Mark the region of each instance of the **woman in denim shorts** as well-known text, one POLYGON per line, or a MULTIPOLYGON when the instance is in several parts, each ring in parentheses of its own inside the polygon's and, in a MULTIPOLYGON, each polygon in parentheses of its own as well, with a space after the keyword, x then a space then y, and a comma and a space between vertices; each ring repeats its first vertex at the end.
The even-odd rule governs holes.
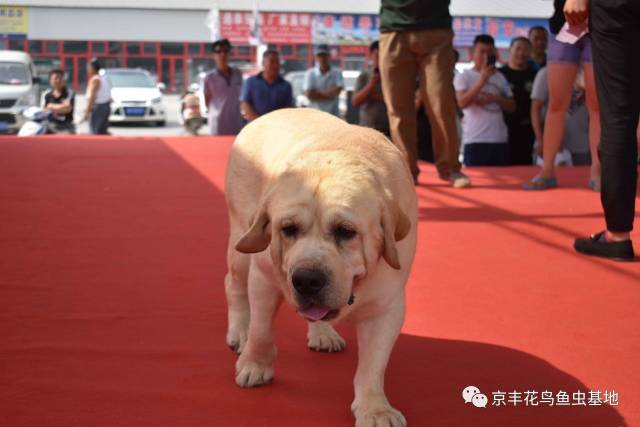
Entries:
POLYGON ((543 151, 544 165, 540 173, 523 186, 528 190, 543 190, 557 186, 554 161, 556 155, 562 143, 564 132, 566 115, 571 99, 572 90, 580 63, 584 68, 586 103, 589 114, 589 142, 591 154, 591 170, 588 185, 595 191, 600 191, 600 164, 596 150, 600 140, 600 117, 598 101, 595 88, 595 81, 592 61, 591 42, 589 34, 585 35, 574 44, 564 43, 556 40, 556 35, 565 23, 563 11, 565 0, 554 0, 555 13, 549 20, 551 32, 547 55, 547 59, 549 90, 549 104, 545 124, 543 138, 543 151))

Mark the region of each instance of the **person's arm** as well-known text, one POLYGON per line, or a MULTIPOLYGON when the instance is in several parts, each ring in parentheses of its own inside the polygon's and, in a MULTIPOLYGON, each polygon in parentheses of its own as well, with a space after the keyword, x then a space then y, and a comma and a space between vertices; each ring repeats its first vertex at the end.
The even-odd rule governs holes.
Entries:
POLYGON ((205 77, 203 84, 204 85, 203 92, 205 100, 205 107, 208 111, 209 105, 209 104, 213 95, 210 91, 208 81, 208 77, 205 77))
POLYGON ((502 110, 508 113, 513 113, 516 109, 516 105, 515 100, 511 97, 484 92, 482 92, 481 95, 482 102, 487 101, 486 103, 490 103, 494 102, 498 104, 502 110))
POLYGON ((245 119, 249 122, 258 118, 259 116, 248 102, 244 101, 241 101, 241 107, 240 107, 242 115, 245 119))
POLYGON ((68 96, 63 102, 56 104, 52 103, 48 103, 45 108, 47 109, 55 114, 61 114, 59 115, 67 114, 73 111, 73 104, 72 106, 73 98, 73 93, 71 92, 68 96))
POLYGON ((314 89, 309 89, 305 91, 305 95, 311 100, 331 100, 338 96, 342 90, 342 86, 336 86, 326 89, 322 90, 314 89))
POLYGON ((374 94, 374 90, 377 84, 380 80, 379 74, 372 72, 371 76, 365 84, 359 77, 358 86, 358 90, 354 94, 352 98, 352 104, 355 108, 365 103, 374 94))
POLYGON ((95 101, 100 85, 100 79, 95 77, 89 81, 87 105, 83 118, 83 121, 87 120, 93 108, 95 101))

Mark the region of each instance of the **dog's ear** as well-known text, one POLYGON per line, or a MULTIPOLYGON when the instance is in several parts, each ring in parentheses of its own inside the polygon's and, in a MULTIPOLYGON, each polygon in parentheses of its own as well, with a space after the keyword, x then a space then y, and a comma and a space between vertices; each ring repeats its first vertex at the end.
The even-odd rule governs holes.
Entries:
POLYGON ((271 238, 270 223, 270 219, 267 212, 268 202, 267 198, 263 198, 254 217, 249 229, 240 239, 235 245, 235 249, 243 253, 256 253, 265 250, 269 245, 271 238))
POLYGON ((387 263, 393 268, 399 270, 401 269, 398 253, 396 246, 396 242, 405 238, 409 232, 411 227, 411 222, 405 213, 401 210, 396 201, 389 199, 384 202, 381 215, 381 224, 383 232, 383 239, 384 241, 382 254, 387 263))

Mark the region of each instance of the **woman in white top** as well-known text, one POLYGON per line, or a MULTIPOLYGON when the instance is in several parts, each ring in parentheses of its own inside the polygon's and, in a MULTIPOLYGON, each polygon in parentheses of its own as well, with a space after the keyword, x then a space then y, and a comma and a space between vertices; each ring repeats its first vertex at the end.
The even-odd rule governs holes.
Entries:
POLYGON ((101 66, 97 59, 92 59, 88 65, 87 70, 89 78, 87 89, 87 105, 83 120, 89 120, 91 134, 108 134, 108 122, 110 113, 111 89, 110 81, 103 75, 99 75, 99 71, 101 66))

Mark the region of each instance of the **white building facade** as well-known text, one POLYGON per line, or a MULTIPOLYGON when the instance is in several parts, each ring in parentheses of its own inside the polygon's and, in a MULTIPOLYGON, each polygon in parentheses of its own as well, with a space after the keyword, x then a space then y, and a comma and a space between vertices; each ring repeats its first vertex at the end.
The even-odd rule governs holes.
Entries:
MULTIPOLYGON (((255 36, 280 51, 286 71, 308 68, 313 62, 313 44, 324 43, 330 44, 335 64, 344 69, 361 69, 365 61, 368 44, 378 37, 378 22, 379 0, 340 1, 326 0, 322 2, 282 0, 101 0, 9 0, 10 4, 0 6, 0 48, 28 51, 43 72, 56 66, 67 70, 70 83, 78 90, 86 83, 86 64, 93 57, 98 57, 108 66, 140 67, 149 70, 172 91, 181 91, 194 79, 198 72, 212 67, 210 44, 216 34, 230 39, 234 45, 232 60, 239 65, 256 63, 255 36), (259 33, 255 34, 257 16, 259 33)), ((533 25, 546 25, 553 8, 551 0, 452 0, 450 9, 454 19, 453 26, 457 36, 454 43, 463 57, 475 34, 488 33, 494 36, 499 47, 505 47, 511 38, 523 34, 533 25)))

